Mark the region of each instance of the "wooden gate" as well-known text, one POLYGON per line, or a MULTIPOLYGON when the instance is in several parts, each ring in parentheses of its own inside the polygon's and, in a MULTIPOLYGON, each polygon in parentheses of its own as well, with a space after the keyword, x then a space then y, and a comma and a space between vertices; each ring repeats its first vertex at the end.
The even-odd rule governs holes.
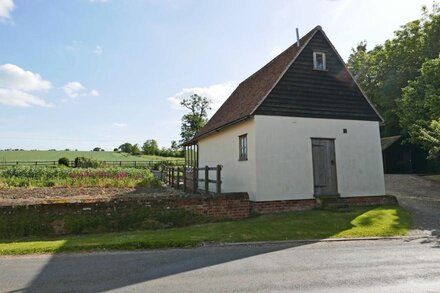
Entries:
POLYGON ((325 196, 339 196, 338 192, 337 183, 336 161, 335 154, 335 146, 334 139, 320 138, 312 138, 312 152, 313 164, 314 186, 314 194, 316 197, 325 196))

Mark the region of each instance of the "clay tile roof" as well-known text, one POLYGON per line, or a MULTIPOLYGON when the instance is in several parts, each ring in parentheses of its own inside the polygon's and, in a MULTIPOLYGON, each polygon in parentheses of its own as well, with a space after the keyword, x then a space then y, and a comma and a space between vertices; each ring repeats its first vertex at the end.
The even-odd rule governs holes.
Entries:
POLYGON ((381 143, 382 151, 386 150, 388 148, 396 142, 400 140, 402 137, 401 135, 397 135, 397 136, 386 137, 382 137, 381 139, 381 143))
POLYGON ((255 109, 268 93, 275 85, 284 72, 301 50, 308 42, 318 29, 319 31, 322 27, 318 26, 312 30, 300 39, 300 46, 298 47, 296 43, 291 46, 241 83, 201 130, 199 131, 191 142, 209 133, 249 117, 255 109))

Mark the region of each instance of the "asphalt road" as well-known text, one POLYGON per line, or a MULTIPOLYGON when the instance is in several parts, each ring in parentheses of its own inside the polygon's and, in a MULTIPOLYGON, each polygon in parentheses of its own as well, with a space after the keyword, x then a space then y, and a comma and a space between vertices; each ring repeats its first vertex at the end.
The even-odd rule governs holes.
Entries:
POLYGON ((388 240, 329 242, 225 246, 130 252, 115 252, 12 257, 0 257, 0 283, 2 292, 181 292, 325 292, 440 292, 440 246, 436 239, 418 239, 416 240, 388 240))

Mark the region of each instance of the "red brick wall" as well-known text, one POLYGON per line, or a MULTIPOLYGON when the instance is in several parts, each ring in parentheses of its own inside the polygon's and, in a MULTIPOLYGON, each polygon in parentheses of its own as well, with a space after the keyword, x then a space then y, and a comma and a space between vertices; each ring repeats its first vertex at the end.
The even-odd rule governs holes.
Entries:
POLYGON ((269 201, 255 202, 251 202, 252 210, 257 213, 264 214, 281 212, 294 211, 305 210, 314 208, 316 204, 315 199, 307 199, 303 200, 287 200, 269 201))
POLYGON ((217 218, 242 219, 248 217, 250 214, 250 202, 247 193, 234 193, 236 194, 231 194, 207 196, 192 197, 180 199, 177 205, 183 208, 192 210, 199 214, 217 218))

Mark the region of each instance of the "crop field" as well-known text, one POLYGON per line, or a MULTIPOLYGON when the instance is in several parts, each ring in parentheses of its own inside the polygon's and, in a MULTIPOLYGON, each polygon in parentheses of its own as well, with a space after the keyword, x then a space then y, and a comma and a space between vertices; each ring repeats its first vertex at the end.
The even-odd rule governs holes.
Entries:
POLYGON ((147 155, 135 156, 128 154, 115 152, 105 151, 100 152, 86 151, 0 151, 0 162, 31 161, 53 161, 57 160, 62 157, 68 158, 69 160, 73 160, 77 157, 84 157, 94 159, 100 161, 141 161, 164 160, 168 160, 183 159, 181 158, 173 158, 157 156, 147 155))
POLYGON ((152 187, 160 186, 159 182, 148 169, 143 168, 139 169, 133 168, 95 168, 83 169, 63 167, 48 167, 36 168, 28 166, 20 166, 18 167, 13 167, 0 170, 0 188, 23 187, 92 187, 96 186, 103 187, 132 187, 141 186, 152 187))

